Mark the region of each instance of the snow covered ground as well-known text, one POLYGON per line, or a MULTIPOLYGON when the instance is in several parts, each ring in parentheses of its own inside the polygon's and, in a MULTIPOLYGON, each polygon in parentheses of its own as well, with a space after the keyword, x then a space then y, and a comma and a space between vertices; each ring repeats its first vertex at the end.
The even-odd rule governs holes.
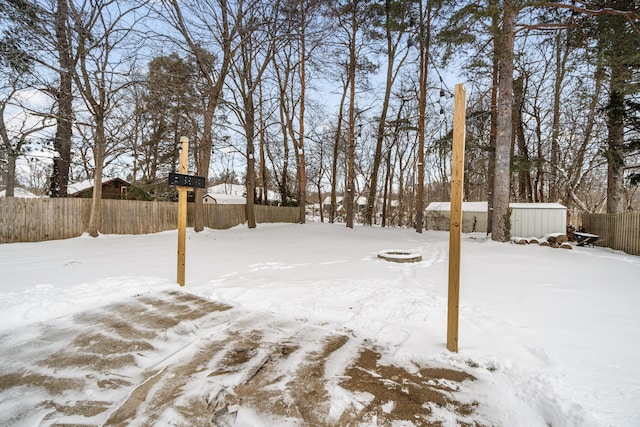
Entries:
MULTIPOLYGON (((555 249, 531 245, 502 244, 486 240, 483 234, 464 235, 462 246, 459 353, 446 351, 448 233, 430 231, 420 234, 406 230, 309 223, 260 225, 252 231, 244 227, 187 234, 186 292, 253 313, 267 314, 349 333, 387 349, 385 363, 408 364, 412 361, 464 370, 479 378, 463 390, 480 403, 476 414, 484 423, 499 426, 639 426, 640 416, 640 258, 601 248, 555 249), (391 263, 377 258, 379 252, 392 249, 421 253, 423 262, 408 264, 391 263)), ((175 290, 177 235, 175 231, 143 236, 101 236, 35 243, 0 244, 0 346, 16 340, 15 334, 37 324, 45 324, 63 316, 160 291, 175 290)), ((0 408, 10 408, 13 403, 0 393, 0 408)))

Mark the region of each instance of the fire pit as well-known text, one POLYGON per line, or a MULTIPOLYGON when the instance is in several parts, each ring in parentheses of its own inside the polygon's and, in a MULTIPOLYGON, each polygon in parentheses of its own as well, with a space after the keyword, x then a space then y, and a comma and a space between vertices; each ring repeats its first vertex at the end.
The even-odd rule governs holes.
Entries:
POLYGON ((387 261, 401 263, 406 263, 419 262, 423 260, 421 254, 413 252, 402 250, 386 250, 379 253, 377 257, 387 261))

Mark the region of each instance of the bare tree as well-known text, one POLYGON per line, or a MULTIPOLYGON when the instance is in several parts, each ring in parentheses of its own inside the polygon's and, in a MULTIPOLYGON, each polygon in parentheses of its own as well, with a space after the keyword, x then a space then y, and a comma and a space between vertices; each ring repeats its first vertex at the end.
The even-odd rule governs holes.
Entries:
POLYGON ((19 95, 20 87, 20 80, 19 76, 13 76, 9 75, 9 80, 7 87, 0 87, 2 94, 0 97, 0 140, 7 156, 7 169, 5 177, 5 183, 6 197, 14 197, 14 193, 16 182, 16 164, 17 158, 23 154, 23 148, 31 136, 49 127, 54 126, 46 118, 36 117, 14 100, 19 95), (11 124, 11 129, 9 129, 6 115, 7 107, 20 109, 22 117, 19 124, 14 119, 11 124))
MULTIPOLYGON (((198 174, 208 179, 213 141, 212 131, 216 112, 222 101, 222 93, 227 75, 228 75, 233 57, 239 46, 235 41, 239 37, 238 26, 242 11, 238 10, 235 14, 227 0, 187 1, 163 0, 165 14, 161 13, 178 32, 186 44, 186 49, 194 59, 204 84, 201 89, 201 98, 203 105, 202 135, 194 149, 194 156, 197 160, 196 165, 198 174), (219 46, 219 51, 212 53, 203 47, 213 45, 219 46)), ((202 231, 204 227, 203 206, 203 189, 195 189, 195 212, 194 231, 202 231)), ((174 40, 179 45, 183 44, 174 40)))
POLYGON ((279 1, 274 3, 257 1, 243 9, 238 9, 239 32, 241 39, 238 55, 231 61, 231 70, 233 74, 232 82, 234 89, 233 94, 235 102, 231 107, 242 126, 246 143, 246 215, 249 228, 256 228, 256 223, 254 205, 256 184, 255 161, 256 112, 256 97, 260 81, 268 66, 272 61, 272 57, 278 41, 277 37, 278 15, 279 1))
POLYGON ((364 221, 365 225, 372 225, 375 208, 375 203, 378 193, 378 175, 382 159, 382 153, 383 143, 387 129, 387 117, 392 90, 398 75, 401 70, 409 52, 408 48, 403 51, 401 44, 404 35, 413 25, 411 11, 410 2, 385 0, 384 5, 379 5, 380 24, 383 28, 383 32, 387 64, 385 82, 384 96, 378 124, 374 157, 371 174, 367 202, 364 215, 364 221))
POLYGON ((124 9, 112 0, 100 0, 78 6, 72 3, 69 11, 70 27, 73 31, 77 69, 74 75, 75 84, 84 102, 89 120, 84 124, 91 128, 92 140, 91 149, 94 161, 92 205, 87 233, 94 237, 98 235, 100 222, 103 172, 105 156, 112 140, 108 136, 107 123, 121 93, 130 81, 122 76, 128 72, 130 63, 126 54, 130 54, 127 43, 132 35, 137 13, 143 5, 137 4, 124 9))
POLYGON ((507 242, 510 238, 510 214, 509 210, 512 126, 513 76, 513 62, 515 31, 515 25, 518 9, 515 0, 504 0, 503 7, 502 29, 498 36, 498 43, 500 56, 499 61, 499 83, 497 109, 497 124, 495 158, 495 178, 493 195, 492 230, 492 240, 507 242))
MULTIPOLYGON (((305 223, 305 217, 307 177, 305 154, 305 116, 307 80, 307 63, 320 42, 321 29, 317 18, 324 1, 317 0, 289 0, 282 3, 285 20, 283 27, 283 49, 278 49, 281 53, 274 55, 274 63, 280 89, 280 107, 283 136, 285 143, 285 153, 288 153, 287 140, 289 136, 292 140, 295 150, 299 213, 300 223, 305 223), (297 130, 294 123, 297 114, 297 130)), ((282 176, 285 184, 287 171, 286 166, 282 176)), ((285 157, 285 166, 287 161, 285 157)))
POLYGON ((31 75, 38 80, 42 91, 53 98, 57 107, 55 111, 45 113, 51 117, 55 117, 58 124, 53 142, 55 153, 49 192, 52 197, 66 197, 69 177, 72 139, 73 101, 72 83, 75 66, 72 49, 72 35, 69 25, 69 7, 68 0, 53 0, 48 2, 16 0, 5 0, 0 10, 0 14, 7 18, 7 22, 4 26, 7 34, 12 34, 9 45, 22 46, 23 58, 35 64, 31 75), (57 82, 52 81, 53 76, 57 76, 57 82))
POLYGON ((332 7, 333 18, 343 33, 344 43, 348 50, 349 57, 347 63, 347 80, 349 84, 348 107, 347 172, 347 179, 343 206, 346 210, 346 224, 347 228, 353 228, 354 222, 355 183, 356 125, 357 106, 356 101, 356 72, 365 61, 362 54, 362 39, 363 31, 369 23, 366 11, 368 10, 370 0, 348 0, 336 2, 332 7))

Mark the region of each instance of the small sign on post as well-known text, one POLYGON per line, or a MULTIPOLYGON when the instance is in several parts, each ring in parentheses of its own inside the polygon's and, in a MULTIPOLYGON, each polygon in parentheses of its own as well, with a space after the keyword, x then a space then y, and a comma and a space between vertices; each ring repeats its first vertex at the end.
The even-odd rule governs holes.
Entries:
POLYGON ((176 186, 181 186, 195 188, 205 188, 205 177, 189 175, 174 173, 169 173, 169 185, 176 186))
POLYGON ((206 177, 187 175, 188 167, 188 137, 180 137, 180 154, 179 173, 170 173, 168 180, 169 185, 177 186, 178 192, 178 246, 177 269, 177 281, 180 286, 184 286, 185 282, 186 256, 186 234, 187 212, 187 191, 193 188, 205 188, 206 184, 206 177))

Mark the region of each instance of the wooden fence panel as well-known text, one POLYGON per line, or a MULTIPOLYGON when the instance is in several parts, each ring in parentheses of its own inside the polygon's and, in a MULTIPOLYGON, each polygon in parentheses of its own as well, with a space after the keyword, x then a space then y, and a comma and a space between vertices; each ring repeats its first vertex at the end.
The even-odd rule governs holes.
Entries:
POLYGON ((626 212, 615 214, 583 214, 582 220, 584 231, 601 236, 596 245, 623 251, 633 255, 640 255, 640 212, 626 212))
MULTIPOLYGON (((226 229, 231 228, 246 222, 246 205, 229 205, 205 204, 205 226, 210 228, 219 229, 226 229)), ((187 223, 191 226, 193 226, 193 223, 187 223)), ((287 222, 283 220, 282 222, 287 222)))
POLYGON ((300 209, 297 207, 280 207, 275 210, 272 206, 255 205, 256 222, 263 223, 284 222, 295 223, 299 222, 300 214, 300 209))
MULTIPOLYGON (((0 198, 0 243, 29 242, 70 238, 79 236, 87 230, 91 207, 91 200, 80 198, 50 198, 46 199, 8 198, 0 198)), ((173 202, 155 202, 103 199, 99 231, 105 234, 145 234, 177 229, 177 204, 173 202)), ((213 229, 227 229, 246 222, 245 205, 226 205, 204 204, 204 226, 213 229)), ((298 208, 265 206, 256 205, 256 219, 258 223, 273 222, 298 222, 298 208)), ((193 227, 193 203, 188 203, 188 226, 193 227)))

